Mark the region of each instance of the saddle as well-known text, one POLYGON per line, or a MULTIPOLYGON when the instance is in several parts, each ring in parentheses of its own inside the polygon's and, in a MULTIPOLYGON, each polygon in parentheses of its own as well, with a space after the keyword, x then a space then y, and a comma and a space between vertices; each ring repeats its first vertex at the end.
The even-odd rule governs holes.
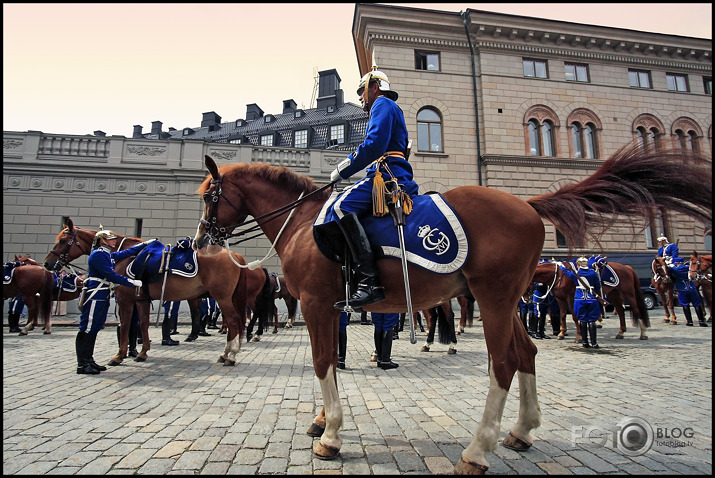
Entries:
POLYGON ((127 268, 126 272, 128 277, 133 279, 137 278, 148 283, 154 283, 162 280, 165 272, 189 278, 196 276, 198 272, 197 251, 192 250, 190 239, 180 239, 174 247, 166 246, 158 241, 151 242, 137 255, 127 268))
POLYGON ((27 264, 25 264, 19 261, 8 262, 4 263, 3 268, 3 285, 11 284, 13 275, 17 267, 23 266, 27 264))
MULTIPOLYGON (((404 236, 408 262, 439 274, 451 274, 463 266, 468 256, 468 241, 460 220, 452 208, 441 195, 434 194, 412 196, 412 211, 406 218, 404 229, 404 236)), ((390 214, 381 217, 369 216, 361 219, 361 223, 369 239, 376 257, 401 257, 399 233, 390 214)), ((323 226, 313 228, 315 241, 322 253, 332 260, 339 263, 344 263, 344 242, 340 231, 331 231, 323 226)), ((338 194, 334 193, 325 207, 334 201, 338 194)))

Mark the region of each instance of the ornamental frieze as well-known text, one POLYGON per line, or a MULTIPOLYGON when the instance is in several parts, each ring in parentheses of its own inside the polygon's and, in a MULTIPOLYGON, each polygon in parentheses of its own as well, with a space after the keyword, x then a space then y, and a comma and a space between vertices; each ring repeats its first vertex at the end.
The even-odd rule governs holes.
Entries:
POLYGON ((163 155, 167 148, 159 147, 135 146, 128 146, 127 151, 128 153, 140 156, 156 156, 163 155))

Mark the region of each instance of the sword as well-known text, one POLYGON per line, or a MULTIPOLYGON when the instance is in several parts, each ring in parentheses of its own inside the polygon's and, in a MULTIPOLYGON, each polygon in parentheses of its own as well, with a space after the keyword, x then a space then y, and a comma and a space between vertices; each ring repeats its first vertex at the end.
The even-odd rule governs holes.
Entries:
POLYGON ((416 341, 413 319, 413 312, 410 289, 407 262, 407 256, 404 235, 405 216, 401 197, 399 193, 399 186, 395 180, 385 181, 385 187, 390 195, 388 202, 388 207, 393 218, 394 223, 398 230, 398 234, 400 246, 401 258, 406 298, 408 319, 410 327, 410 342, 415 345, 416 341))
POLYGON ((163 308, 163 304, 164 298, 167 279, 169 270, 169 266, 171 254, 171 247, 168 243, 163 250, 162 259, 159 270, 160 274, 163 267, 164 277, 162 285, 161 296, 159 306, 157 309, 157 317, 155 327, 159 327, 160 315, 161 311, 163 308))

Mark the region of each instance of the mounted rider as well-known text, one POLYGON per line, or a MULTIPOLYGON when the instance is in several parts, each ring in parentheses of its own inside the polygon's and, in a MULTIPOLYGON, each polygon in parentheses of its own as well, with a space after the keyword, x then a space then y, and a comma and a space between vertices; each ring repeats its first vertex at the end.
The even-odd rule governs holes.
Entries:
POLYGON ((669 243, 668 238, 664 235, 662 235, 657 239, 659 247, 657 254, 658 257, 663 257, 666 263, 669 267, 673 265, 673 259, 679 256, 679 247, 675 244, 669 243))
MULTIPOLYGON (((413 180, 412 168, 406 157, 408 137, 403 111, 396 103, 399 94, 392 90, 387 76, 373 65, 373 70, 363 76, 357 90, 364 111, 370 113, 364 140, 355 151, 339 164, 331 174, 331 182, 347 179, 362 169, 366 170, 366 176, 330 199, 314 223, 315 228, 339 228, 337 236, 342 235, 350 250, 358 283, 357 289, 349 298, 349 305, 356 309, 383 300, 385 296, 379 281, 375 258, 371 246, 360 219, 373 212, 373 188, 377 186, 376 193, 381 194, 380 188, 383 180, 396 180, 408 197, 418 194, 418 186, 413 180)), ((342 300, 333 305, 339 309, 346 308, 346 301, 342 300)))

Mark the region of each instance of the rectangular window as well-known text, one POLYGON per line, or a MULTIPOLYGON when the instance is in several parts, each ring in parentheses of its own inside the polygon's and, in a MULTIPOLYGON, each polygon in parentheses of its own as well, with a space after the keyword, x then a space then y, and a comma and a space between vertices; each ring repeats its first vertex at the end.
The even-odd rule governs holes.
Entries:
POLYGON ((140 238, 142 237, 143 227, 143 219, 139 218, 135 219, 135 237, 140 238))
POLYGON ((629 82, 631 87, 642 88, 651 88, 650 73, 649 71, 633 70, 628 70, 629 78, 629 82))
POLYGON ((295 131, 294 136, 295 148, 307 148, 308 144, 307 145, 308 131, 306 130, 298 130, 300 131, 295 131))
POLYGON ((273 135, 271 134, 272 135, 267 135, 261 136, 260 141, 261 146, 273 146, 273 135))
POLYGON ((433 52, 429 52, 415 51, 415 70, 440 71, 440 58, 439 53, 433 52))
POLYGON ((565 63, 565 76, 567 81, 589 82, 588 69, 588 65, 583 64, 565 63))
POLYGON ((334 125, 330 127, 330 140, 335 142, 335 144, 345 144, 345 125, 334 125))
POLYGON ((548 78, 547 61, 543 60, 523 59, 523 63, 524 77, 548 78))
POLYGON ((666 74, 668 90, 671 91, 688 92, 687 80, 687 76, 678 74, 666 74))
POLYGON ((703 77, 704 86, 704 90, 705 94, 712 95, 712 78, 710 77, 705 77, 704 79, 703 77))

